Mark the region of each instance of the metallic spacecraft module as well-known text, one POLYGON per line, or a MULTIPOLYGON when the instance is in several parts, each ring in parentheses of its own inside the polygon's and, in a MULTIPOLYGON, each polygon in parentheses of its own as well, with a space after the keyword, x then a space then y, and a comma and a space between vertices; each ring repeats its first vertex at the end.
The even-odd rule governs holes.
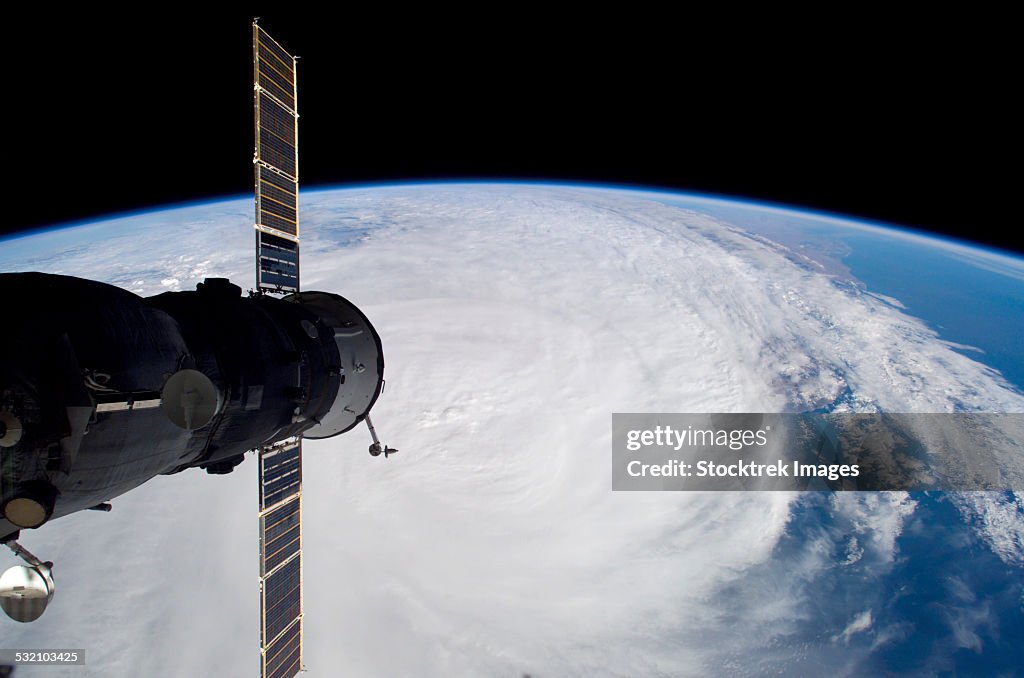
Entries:
POLYGON ((39 560, 16 541, 26 531, 82 509, 110 510, 109 501, 156 476, 198 467, 216 475, 232 472, 247 451, 258 450, 260 543, 261 667, 263 677, 293 677, 302 667, 301 469, 303 437, 319 439, 339 435, 365 421, 373 441, 369 453, 388 455, 396 450, 382 446, 368 416, 382 389, 384 364, 380 336, 357 306, 333 293, 299 291, 299 246, 296 59, 253 22, 257 284, 248 295, 225 279, 207 279, 190 292, 169 292, 146 298, 104 283, 65 276, 36 273, 0 273, 0 294, 8 321, 0 335, 0 539, 27 563, 7 570, 0 578, 0 607, 17 622, 35 621, 54 595, 53 564, 39 560))

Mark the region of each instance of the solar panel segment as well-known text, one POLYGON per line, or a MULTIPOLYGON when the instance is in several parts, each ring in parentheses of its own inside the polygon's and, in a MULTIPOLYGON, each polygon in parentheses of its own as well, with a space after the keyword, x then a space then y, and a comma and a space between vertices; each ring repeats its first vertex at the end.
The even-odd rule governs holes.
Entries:
POLYGON ((301 523, 300 498, 297 496, 267 514, 261 518, 261 537, 262 543, 261 556, 261 575, 265 575, 299 552, 301 547, 301 523))
POLYGON ((260 90, 257 97, 259 109, 259 127, 257 139, 257 159, 272 167, 276 168, 292 178, 297 178, 296 135, 296 114, 280 105, 268 96, 266 91, 260 90))
POLYGON ((260 87, 269 93, 287 108, 294 110, 294 90, 295 76, 291 56, 286 63, 270 55, 265 55, 257 62, 257 81, 260 87))
POLYGON ((257 165, 257 208, 258 228, 275 231, 292 240, 298 237, 298 208, 296 183, 269 169, 257 165))
POLYGON ((264 615, 263 624, 263 644, 268 645, 290 626, 293 621, 298 620, 301 614, 301 563, 299 555, 279 568, 264 579, 263 604, 264 615))
POLYGON ((299 618, 268 646, 263 657, 263 675, 267 678, 286 678, 296 675, 301 669, 301 618, 299 618))
POLYGON ((256 59, 256 68, 257 82, 261 88, 265 89, 287 107, 295 110, 294 89, 295 78, 294 71, 294 58, 257 24, 254 28, 254 44, 256 59))
POLYGON ((259 457, 261 637, 262 676, 283 678, 295 675, 301 669, 301 621, 302 617, 301 566, 301 438, 293 439, 260 449, 259 457))
POLYGON ((301 564, 299 555, 262 582, 263 590, 262 600, 263 620, 261 627, 262 667, 264 678, 272 676, 293 676, 301 669, 301 627, 302 613, 301 586, 301 564))
POLYGON ((261 511, 274 506, 281 501, 298 493, 301 487, 301 444, 299 439, 292 439, 282 446, 274 446, 263 450, 260 457, 261 471, 261 511))
POLYGON ((293 236, 297 236, 298 211, 297 194, 297 186, 295 182, 271 170, 266 169, 257 165, 257 179, 259 194, 262 223, 293 236))
POLYGON ((257 240, 257 288, 264 292, 287 293, 299 291, 298 244, 299 237, 297 129, 295 59, 260 27, 254 23, 253 31, 254 65, 256 222, 257 240))

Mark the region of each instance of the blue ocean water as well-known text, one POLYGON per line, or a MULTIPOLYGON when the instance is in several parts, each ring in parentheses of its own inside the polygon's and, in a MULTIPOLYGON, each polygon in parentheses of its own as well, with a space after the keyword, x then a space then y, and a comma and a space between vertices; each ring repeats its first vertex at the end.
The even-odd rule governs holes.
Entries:
POLYGON ((849 219, 786 207, 712 197, 665 193, 658 196, 664 202, 712 215, 734 225, 787 243, 804 242, 841 262, 869 292, 897 299, 906 309, 907 313, 928 323, 944 340, 981 350, 963 350, 966 355, 1000 371, 1015 388, 1024 392, 1024 259, 1008 253, 994 253, 979 246, 933 237, 906 238, 917 233, 895 226, 868 224, 849 219))
POLYGON ((826 493, 807 493, 794 505, 788 529, 765 567, 764 577, 780 576, 775 570, 786 565, 799 572, 800 564, 820 553, 824 542, 833 545, 829 556, 834 564, 804 584, 817 594, 809 598, 807 613, 784 645, 790 649, 784 663, 792 670, 801 659, 801 648, 816 647, 817 660, 806 667, 811 676, 836 663, 833 652, 854 663, 851 675, 1017 675, 1024 653, 1019 641, 1024 635, 1024 583, 1020 568, 1007 565, 991 551, 944 493, 912 493, 916 506, 899 537, 897 557, 890 562, 871 557, 870 552, 850 563, 843 550, 852 536, 851 525, 839 522, 826 493), (869 612, 871 622, 853 633, 843 634, 852 618, 869 612))
POLYGON ((1024 279, 979 267, 976 263, 959 258, 942 249, 929 247, 911 241, 885 240, 868 233, 852 232, 838 236, 850 246, 850 253, 842 259, 854 276, 865 283, 869 289, 895 298, 905 305, 909 313, 930 323, 944 339, 982 349, 985 354, 967 353, 998 370, 1013 384, 1024 390, 1024 279))
MULTIPOLYGON (((919 502, 913 518, 898 540, 900 558, 890 575, 879 583, 889 599, 876 616, 875 624, 897 629, 890 641, 876 648, 866 669, 876 674, 1017 675, 1024 665, 1024 579, 1020 568, 1003 563, 981 539, 960 513, 941 493, 915 496, 919 502)), ((1019 390, 1024 390, 1024 280, 1003 270, 987 268, 976 259, 963 259, 943 248, 924 246, 917 242, 879 237, 871 233, 849 232, 839 237, 851 248, 842 261, 868 289, 898 299, 910 314, 927 321, 944 339, 983 350, 963 353, 1000 371, 1019 390)))

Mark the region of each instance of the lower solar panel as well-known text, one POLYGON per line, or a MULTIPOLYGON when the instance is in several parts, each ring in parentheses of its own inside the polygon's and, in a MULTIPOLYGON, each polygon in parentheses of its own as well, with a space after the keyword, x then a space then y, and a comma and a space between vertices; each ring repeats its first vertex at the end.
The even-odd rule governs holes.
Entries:
POLYGON ((301 555, 298 555, 264 578, 263 591, 264 606, 263 631, 263 647, 269 646, 301 613, 301 555))
POLYGON ((261 575, 265 575, 297 553, 301 547, 301 519, 300 496, 296 496, 263 515, 261 519, 261 575))
POLYGON ((301 618, 295 621, 281 636, 267 647, 263 656, 263 671, 262 675, 266 678, 290 678, 301 671, 301 618))
POLYGON ((260 452, 260 510, 264 511, 285 499, 297 494, 301 488, 301 439, 295 438, 276 445, 263 448, 260 452))
POLYGON ((262 677, 267 678, 290 678, 301 670, 302 576, 301 561, 301 438, 296 438, 261 449, 259 457, 260 527, 260 576, 262 677))
POLYGON ((261 599, 262 617, 261 632, 262 674, 264 678, 294 676, 301 668, 301 633, 302 611, 301 582, 301 555, 298 555, 270 575, 261 579, 262 594, 261 599))

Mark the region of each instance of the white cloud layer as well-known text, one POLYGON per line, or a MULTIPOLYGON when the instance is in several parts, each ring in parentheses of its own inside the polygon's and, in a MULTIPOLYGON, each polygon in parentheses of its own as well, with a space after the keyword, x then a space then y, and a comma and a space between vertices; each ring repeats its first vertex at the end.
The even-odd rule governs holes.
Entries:
MULTIPOLYGON (((699 214, 629 193, 568 188, 453 186, 327 192, 304 195, 303 288, 336 291, 358 304, 381 332, 387 361, 387 387, 374 412, 375 424, 400 454, 386 461, 368 457, 363 432, 306 444, 305 506, 306 662, 311 675, 410 675, 657 676, 702 675, 719 668, 752 676, 779 659, 779 642, 810 614, 807 582, 845 564, 884 574, 896 556, 896 538, 915 505, 904 494, 835 495, 830 506, 838 526, 783 554, 778 549, 799 497, 784 493, 612 493, 609 488, 611 412, 799 411, 841 399, 846 410, 1024 412, 1024 398, 991 369, 961 353, 895 304, 800 265, 779 245, 699 214)), ((113 513, 70 516, 23 540, 30 549, 57 562, 58 593, 51 610, 33 627, 0 622, 5 644, 84 646, 90 667, 66 675, 256 675, 257 665, 255 466, 250 460, 229 477, 209 477, 197 471, 157 480, 114 502, 113 513)), ((204 274, 251 280, 251 201, 236 201, 91 226, 89 239, 53 234, 4 245, 0 270, 29 267, 109 280, 149 295, 171 286, 189 290, 204 274), (197 251, 191 260, 180 256, 183 241, 197 251), (176 223, 173 237, 150 229, 176 223)), ((995 513, 987 533, 997 553, 1021 553, 1019 499, 1016 512, 995 513)), ((872 631, 872 612, 862 606, 852 609, 835 633, 834 645, 872 631)), ((837 664, 852 661, 827 647, 801 660, 837 664)))

